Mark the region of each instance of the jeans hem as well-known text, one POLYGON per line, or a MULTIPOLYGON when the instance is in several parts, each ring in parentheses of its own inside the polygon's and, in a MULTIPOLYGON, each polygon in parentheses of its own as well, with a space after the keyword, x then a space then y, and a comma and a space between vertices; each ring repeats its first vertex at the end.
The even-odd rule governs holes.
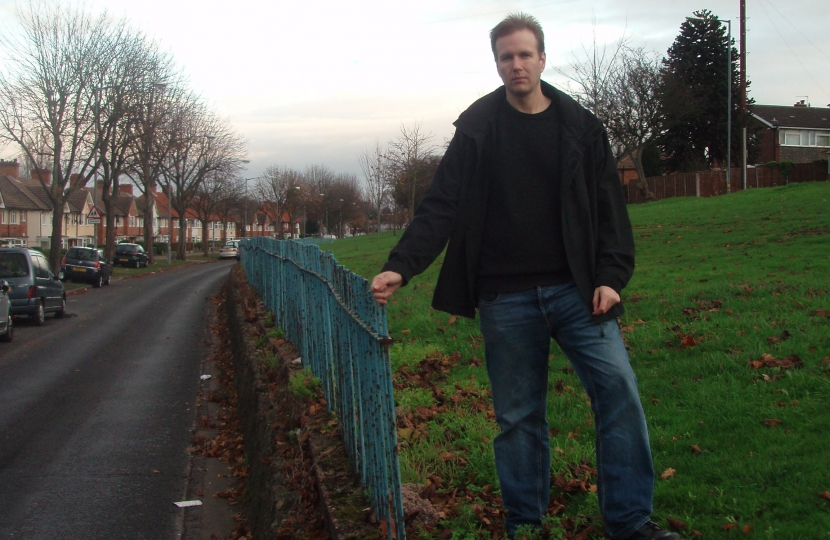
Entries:
POLYGON ((647 516, 641 520, 636 526, 627 531, 624 535, 620 536, 613 536, 614 540, 625 540, 629 538, 642 527, 651 520, 650 516, 647 516))

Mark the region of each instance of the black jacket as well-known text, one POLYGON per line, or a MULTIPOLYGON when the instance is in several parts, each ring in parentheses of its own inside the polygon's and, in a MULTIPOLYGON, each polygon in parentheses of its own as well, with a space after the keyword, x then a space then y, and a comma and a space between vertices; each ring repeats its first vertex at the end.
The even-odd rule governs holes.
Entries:
MULTIPOLYGON (((499 107, 508 106, 504 86, 472 104, 455 122, 456 132, 437 170, 429 189, 416 209, 415 216, 382 268, 403 275, 404 284, 429 266, 447 245, 447 250, 434 293, 432 305, 436 309, 467 317, 474 317, 477 304, 476 279, 487 197, 486 170, 499 107)), ((634 268, 634 241, 615 161, 605 131, 598 119, 568 96, 543 81, 542 90, 557 109, 561 132, 560 152, 561 174, 562 228, 569 267, 582 296, 590 307, 595 287, 602 285, 609 286, 618 292, 628 283, 634 268)), ((595 320, 602 321, 619 316, 624 310, 621 302, 595 320)))

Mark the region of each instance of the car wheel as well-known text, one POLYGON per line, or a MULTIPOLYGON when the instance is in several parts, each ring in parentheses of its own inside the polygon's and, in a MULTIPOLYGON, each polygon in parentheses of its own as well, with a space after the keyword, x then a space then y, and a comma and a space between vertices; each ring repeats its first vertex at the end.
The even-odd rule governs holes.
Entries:
POLYGON ((14 329, 13 324, 13 318, 10 312, 8 315, 7 328, 6 334, 0 337, 0 341, 7 342, 12 342, 14 329))
POLYGON ((110 285, 111 279, 111 273, 109 274, 107 274, 106 278, 104 281, 104 285, 110 285))
POLYGON ((95 279, 92 284, 94 288, 100 288, 103 284, 103 276, 99 273, 97 277, 95 279))
POLYGON ((37 312, 31 315, 34 325, 39 326, 43 325, 45 321, 45 310, 43 302, 38 302, 38 306, 37 312))
POLYGON ((137 260, 136 259, 134 267, 137 269, 140 268, 140 262, 137 260))
POLYGON ((66 299, 64 295, 61 300, 61 305, 60 310, 55 313, 54 317, 57 318, 63 318, 65 314, 66 308, 66 299))

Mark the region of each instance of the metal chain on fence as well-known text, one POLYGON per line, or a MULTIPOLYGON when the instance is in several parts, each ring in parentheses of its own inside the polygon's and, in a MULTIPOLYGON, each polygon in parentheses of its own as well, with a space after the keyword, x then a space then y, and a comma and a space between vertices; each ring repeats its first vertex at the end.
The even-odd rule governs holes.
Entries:
POLYGON ((243 265, 250 284, 258 291, 268 310, 275 314, 275 322, 298 349, 303 363, 320 381, 329 408, 337 414, 342 434, 353 468, 360 476, 362 487, 368 490, 375 516, 387 522, 387 538, 406 539, 402 502, 392 378, 389 356, 389 339, 385 310, 375 303, 366 280, 342 267, 330 252, 323 252, 316 246, 289 240, 280 241, 264 237, 253 237, 240 242, 243 265))

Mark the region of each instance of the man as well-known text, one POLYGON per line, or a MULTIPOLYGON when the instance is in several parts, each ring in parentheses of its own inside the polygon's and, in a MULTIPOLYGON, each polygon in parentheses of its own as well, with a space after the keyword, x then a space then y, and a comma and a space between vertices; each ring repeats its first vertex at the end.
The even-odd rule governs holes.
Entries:
POLYGON ((412 222, 370 286, 377 302, 383 306, 395 291, 428 267, 449 242, 434 294, 433 308, 473 318, 478 307, 497 422, 502 430, 493 443, 504 506, 509 510, 506 525, 511 536, 522 525, 539 528, 549 500, 550 456, 546 404, 550 339, 555 339, 569 359, 590 398, 595 421, 599 503, 608 534, 615 539, 680 539, 679 535, 664 530, 650 521, 654 476, 646 425, 636 383, 615 318, 624 311, 619 296, 635 268, 633 236, 611 150, 602 124, 576 102, 540 79, 545 67, 544 36, 537 19, 522 13, 508 16, 491 31, 491 48, 504 86, 473 103, 455 122, 456 132, 412 222))

